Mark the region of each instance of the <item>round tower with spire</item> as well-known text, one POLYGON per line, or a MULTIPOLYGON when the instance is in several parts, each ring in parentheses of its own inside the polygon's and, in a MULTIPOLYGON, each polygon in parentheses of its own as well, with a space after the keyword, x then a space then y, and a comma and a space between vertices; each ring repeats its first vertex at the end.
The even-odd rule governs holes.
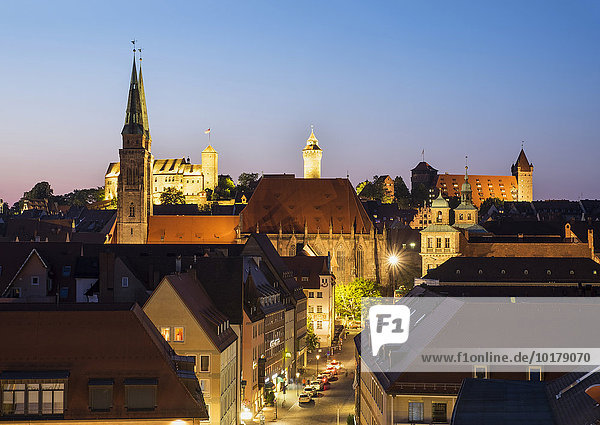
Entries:
POLYGON ((318 141, 314 134, 314 129, 311 125, 311 133, 307 141, 307 143, 302 152, 304 163, 304 178, 321 178, 321 163, 323 151, 319 146, 318 141))

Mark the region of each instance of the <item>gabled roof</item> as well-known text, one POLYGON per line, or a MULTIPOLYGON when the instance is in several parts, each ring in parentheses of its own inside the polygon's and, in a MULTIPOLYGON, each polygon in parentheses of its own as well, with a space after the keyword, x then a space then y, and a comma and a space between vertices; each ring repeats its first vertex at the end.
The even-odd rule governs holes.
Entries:
POLYGON ((295 256, 293 257, 282 257, 282 258, 288 267, 294 274, 295 279, 300 286, 305 289, 318 289, 321 287, 320 276, 331 275, 328 265, 330 259, 326 256, 295 256))
POLYGON ((306 225, 309 233, 328 233, 331 225, 334 233, 351 233, 351 227, 355 227, 357 233, 367 233, 371 231, 371 222, 352 186, 348 179, 306 179, 289 176, 268 177, 263 176, 244 210, 241 214, 241 233, 257 232, 275 234, 279 232, 280 226, 283 233, 303 233, 306 225))
POLYGON ((65 420, 98 420, 98 415, 90 412, 88 397, 79 397, 74 394, 87 394, 88 379, 109 377, 119 383, 128 378, 150 378, 158 381, 157 406, 154 411, 133 414, 115 408, 101 416, 112 419, 193 417, 206 419, 208 416, 198 382, 189 363, 190 359, 177 355, 137 304, 125 304, 115 305, 90 303, 56 304, 0 304, 0 322, 11 326, 12 331, 3 335, 3 344, 0 353, 0 370, 30 372, 65 370, 69 371, 69 391, 65 394, 69 410, 65 414, 65 420), (181 367, 185 365, 192 373, 187 375, 181 367), (58 327, 59 323, 68 324, 58 327))
POLYGON ((236 228, 239 224, 239 216, 202 216, 198 215, 190 216, 172 216, 162 215, 160 216, 150 216, 148 226, 148 243, 190 244, 195 243, 206 243, 223 244, 236 243, 236 228))
POLYGON ((170 284, 179 296, 180 299, 188 309, 199 325, 211 340, 217 349, 222 352, 236 340, 237 336, 231 327, 227 323, 229 319, 222 313, 219 310, 210 298, 200 282, 195 277, 195 273, 180 273, 182 274, 169 275, 164 278, 162 284, 170 284), (221 325, 223 332, 217 331, 221 325))
POLYGON ((456 403, 452 419, 452 425, 503 425, 507 424, 550 425, 554 423, 549 401, 546 396, 545 382, 520 381, 467 378, 463 382, 456 403))
POLYGON ((508 282, 555 283, 600 283, 600 265, 589 258, 561 258, 539 257, 453 257, 434 269, 429 270, 423 278, 438 280, 442 283, 447 282, 508 282))

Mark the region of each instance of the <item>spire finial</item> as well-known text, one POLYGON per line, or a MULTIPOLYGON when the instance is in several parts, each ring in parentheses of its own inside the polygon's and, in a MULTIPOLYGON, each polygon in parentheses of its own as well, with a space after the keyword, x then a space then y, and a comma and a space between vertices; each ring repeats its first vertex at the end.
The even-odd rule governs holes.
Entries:
POLYGON ((524 143, 526 142, 522 141, 521 144, 522 151, 524 148, 524 143))
POLYGON ((136 44, 137 40, 134 38, 131 42, 133 46, 133 50, 134 60, 135 62, 136 57, 136 53, 137 49, 136 48, 136 44))
POLYGON ((465 179, 467 182, 468 178, 468 156, 465 156, 465 179))
POLYGON ((423 148, 422 153, 422 160, 424 163, 424 154, 425 150, 423 148))

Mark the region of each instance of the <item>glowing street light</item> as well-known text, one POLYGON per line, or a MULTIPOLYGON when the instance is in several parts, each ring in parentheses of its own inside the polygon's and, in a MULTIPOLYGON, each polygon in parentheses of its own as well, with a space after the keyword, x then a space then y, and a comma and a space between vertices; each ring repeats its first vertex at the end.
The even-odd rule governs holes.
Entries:
POLYGON ((318 353, 316 356, 316 371, 315 376, 319 375, 318 374, 318 361, 320 357, 320 356, 318 353))
POLYGON ((394 267, 398 266, 400 262, 400 259, 398 255, 394 253, 388 256, 387 261, 389 265, 389 266, 394 267))

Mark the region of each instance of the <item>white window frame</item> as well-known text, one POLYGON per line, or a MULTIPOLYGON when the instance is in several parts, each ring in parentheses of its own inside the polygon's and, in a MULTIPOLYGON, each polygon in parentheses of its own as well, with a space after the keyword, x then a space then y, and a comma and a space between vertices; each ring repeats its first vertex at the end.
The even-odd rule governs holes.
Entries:
POLYGON ((129 286, 129 281, 127 276, 122 276, 121 281, 121 287, 124 288, 128 288, 129 286))
POLYGON ((38 275, 34 275, 36 276, 31 276, 31 285, 34 286, 39 286, 39 283, 40 279, 38 275))
POLYGON ((483 379, 488 379, 489 370, 487 365, 474 365, 473 368, 473 377, 477 379, 477 375, 478 369, 484 369, 485 374, 483 379))
POLYGON ((198 380, 201 388, 202 390, 203 395, 205 398, 209 398, 210 396, 210 389, 211 379, 209 378, 199 378, 198 380), (205 384, 205 389, 202 388, 202 382, 206 383, 205 384))

